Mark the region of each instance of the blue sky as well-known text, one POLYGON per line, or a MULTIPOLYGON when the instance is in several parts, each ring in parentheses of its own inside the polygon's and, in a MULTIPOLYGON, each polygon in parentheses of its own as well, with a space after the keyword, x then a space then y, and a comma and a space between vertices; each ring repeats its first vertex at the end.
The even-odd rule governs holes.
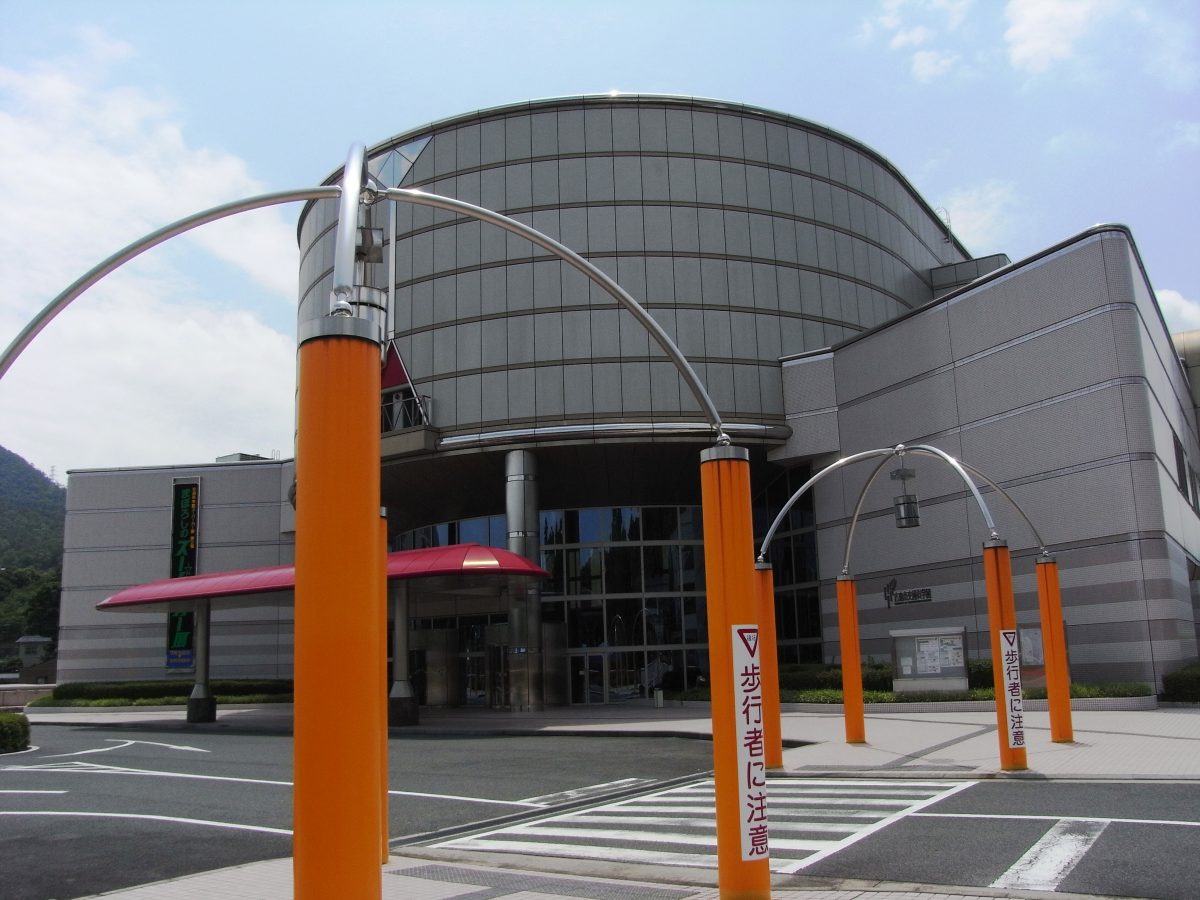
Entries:
MULTIPOLYGON (((6 345, 28 318, 78 275, 123 245, 178 217, 253 193, 319 184, 356 140, 371 144, 426 122, 489 106, 540 97, 620 91, 696 95, 744 102, 815 120, 864 142, 892 161, 975 254, 1004 251, 1017 260, 1102 221, 1131 225, 1166 316, 1176 331, 1200 327, 1200 275, 1194 263, 1200 210, 1200 5, 1188 0, 879 0, 871 2, 576 2, 336 3, 209 0, 206 4, 0 0, 0 284, 0 342, 6 345)), ((295 224, 299 206, 288 206, 212 226, 158 249, 88 292, 45 331, 0 384, 0 443, 62 480, 71 468, 203 462, 232 451, 291 455, 294 385, 295 224)))

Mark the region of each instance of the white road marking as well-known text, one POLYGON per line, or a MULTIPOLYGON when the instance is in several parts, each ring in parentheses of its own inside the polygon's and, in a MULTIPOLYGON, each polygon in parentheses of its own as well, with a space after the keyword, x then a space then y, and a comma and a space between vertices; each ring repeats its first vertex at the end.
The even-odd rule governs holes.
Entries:
POLYGON ((0 790, 0 794, 64 794, 69 792, 66 790, 0 790))
POLYGON ((257 832, 291 836, 292 830, 250 825, 158 815, 142 814, 63 811, 0 811, 0 816, 42 816, 108 818, 153 821, 257 832))
MULTIPOLYGON (((715 792, 711 778, 641 796, 604 803, 575 812, 552 815, 431 844, 443 848, 491 851, 624 862, 653 862, 669 865, 716 866, 715 792)), ((825 781, 812 785, 781 777, 769 783, 771 870, 779 874, 795 871, 917 810, 967 788, 975 782, 926 782, 897 786, 895 782, 825 781), (836 796, 816 797, 816 792, 836 796)))
POLYGON ((114 746, 96 748, 68 753, 50 755, 39 757, 46 759, 76 756, 122 749, 137 744, 163 747, 174 750, 207 753, 211 751, 200 748, 148 741, 113 739, 104 739, 114 744, 114 746))
MULTIPOLYGON (((148 770, 111 766, 81 761, 24 766, 0 766, 0 771, 13 772, 62 772, 72 774, 94 774, 123 775, 217 781, 287 787, 293 787, 292 781, 283 781, 148 770)), ((524 802, 441 794, 390 790, 390 795, 419 797, 437 799, 453 800, 491 805, 504 805, 540 809, 542 805, 524 802)))
POLYGON ((394 790, 388 790, 389 795, 451 800, 494 805, 502 805, 519 806, 528 808, 539 809, 543 808, 542 804, 523 801, 496 800, 492 799, 441 794, 394 790))
POLYGON ((924 808, 947 798, 971 786, 976 782, 961 782, 926 799, 878 821, 828 848, 789 865, 773 870, 786 874, 792 874, 808 867, 834 853, 924 808))
POLYGON ((1054 891, 1081 860, 1105 829, 1109 822, 1100 820, 1067 819, 1059 821, 999 878, 991 884, 991 888, 1054 891))
POLYGON ((954 818, 1022 820, 1037 821, 1071 821, 1088 822, 1097 821, 1111 823, 1169 826, 1200 827, 1200 821, 1182 820, 1164 820, 1154 819, 1079 817, 1047 815, 1019 814, 928 813, 919 812, 912 815, 918 818, 954 818))
POLYGON ((548 806, 590 796, 599 793, 633 786, 639 783, 650 783, 649 780, 635 777, 631 777, 610 782, 528 798, 521 802, 538 806, 548 806))

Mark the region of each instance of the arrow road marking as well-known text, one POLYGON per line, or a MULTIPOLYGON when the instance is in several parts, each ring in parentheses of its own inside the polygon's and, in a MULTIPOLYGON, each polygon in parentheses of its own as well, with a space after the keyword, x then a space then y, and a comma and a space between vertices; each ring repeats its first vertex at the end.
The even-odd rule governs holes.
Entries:
POLYGON ((148 741, 111 739, 105 739, 115 745, 113 746, 96 748, 69 753, 48 755, 39 758, 54 758, 76 756, 122 749, 138 744, 163 747, 174 750, 193 752, 211 752, 204 749, 187 746, 148 741))

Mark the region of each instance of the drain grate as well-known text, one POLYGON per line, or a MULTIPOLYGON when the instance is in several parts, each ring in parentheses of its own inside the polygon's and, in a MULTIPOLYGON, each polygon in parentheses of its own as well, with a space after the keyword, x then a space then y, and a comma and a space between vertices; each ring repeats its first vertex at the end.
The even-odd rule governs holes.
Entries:
POLYGON ((394 874, 448 883, 480 886, 483 890, 464 895, 459 900, 487 900, 521 892, 534 893, 581 898, 585 900, 674 900, 694 896, 693 891, 637 885, 588 882, 581 880, 527 874, 432 864, 422 866, 390 870, 385 870, 385 874, 394 874))

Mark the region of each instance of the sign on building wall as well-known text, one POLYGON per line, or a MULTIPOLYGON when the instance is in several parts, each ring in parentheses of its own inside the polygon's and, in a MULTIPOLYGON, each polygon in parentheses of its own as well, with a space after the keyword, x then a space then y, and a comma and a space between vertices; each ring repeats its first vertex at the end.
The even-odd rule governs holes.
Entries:
MULTIPOLYGON (((199 483, 191 482, 173 484, 172 527, 170 549, 170 577, 185 577, 197 574, 198 522, 198 505, 199 483)), ((165 665, 168 670, 192 670, 195 664, 193 639, 194 629, 194 618, 192 612, 168 612, 167 644, 165 665)))
POLYGON ((198 498, 199 487, 198 483, 175 483, 173 487, 173 504, 170 577, 181 577, 195 575, 197 560, 198 498))
POLYGON ((166 654, 166 668, 172 670, 193 669, 195 664, 194 653, 194 616, 192 612, 168 612, 168 634, 166 654))
POLYGON ((742 799, 741 836, 741 857, 744 862, 767 858, 769 854, 766 787, 765 744, 763 729, 763 703, 759 648, 758 643, 759 633, 756 625, 733 625, 732 651, 739 780, 739 793, 742 799))
POLYGON ((1020 659, 1017 629, 1000 631, 1006 718, 1008 735, 1008 746, 1012 749, 1025 747, 1020 659))

